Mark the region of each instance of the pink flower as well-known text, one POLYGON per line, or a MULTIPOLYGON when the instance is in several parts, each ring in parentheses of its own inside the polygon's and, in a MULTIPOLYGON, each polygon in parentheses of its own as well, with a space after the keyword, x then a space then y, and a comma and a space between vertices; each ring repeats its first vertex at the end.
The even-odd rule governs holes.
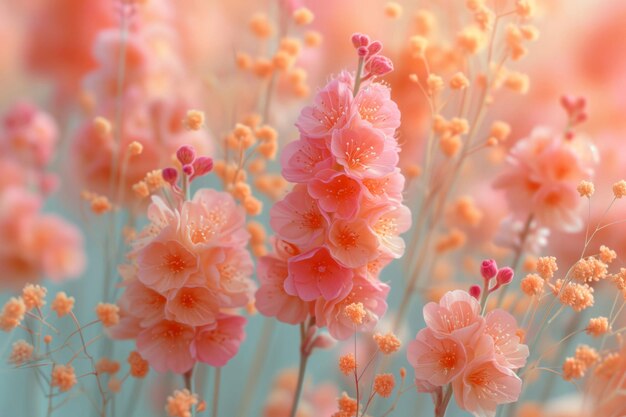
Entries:
POLYGON ((491 336, 493 340, 496 357, 499 363, 510 369, 517 369, 523 367, 529 354, 528 346, 520 343, 520 338, 516 333, 518 329, 516 320, 511 314, 501 309, 497 309, 488 313, 485 317, 486 326, 485 327, 485 333, 491 336))
POLYGON ((222 306, 226 308, 244 307, 251 301, 252 295, 256 288, 254 282, 249 278, 253 275, 254 267, 250 254, 245 248, 224 248, 224 259, 216 265, 219 276, 219 294, 222 306))
POLYGON ((270 211, 270 224, 279 236, 297 245, 307 247, 311 244, 319 243, 327 227, 327 220, 324 215, 320 212, 317 202, 311 197, 307 191, 307 187, 303 185, 297 185, 285 198, 274 205, 270 211))
POLYGON ((198 262, 197 258, 176 240, 168 240, 164 242, 156 241, 149 244, 138 252, 137 256, 138 270, 138 279, 147 286, 154 289, 160 293, 183 286, 187 280, 198 268, 198 262))
POLYGON ((327 170, 320 173, 319 177, 311 181, 308 186, 308 190, 312 197, 318 200, 319 207, 328 213, 335 213, 342 218, 353 218, 358 211, 362 187, 358 181, 343 173, 327 170))
POLYGON ((446 293, 438 303, 431 302, 425 305, 423 309, 424 318, 427 326, 439 337, 453 337, 463 345, 468 346, 482 336, 485 320, 480 316, 481 308, 477 300, 466 292, 461 290, 454 290, 446 293))
POLYGON ((452 337, 438 337, 430 328, 426 328, 419 331, 415 339, 409 343, 407 350, 407 357, 409 362, 413 367, 415 371, 415 377, 418 390, 422 391, 431 392, 431 389, 426 389, 426 387, 440 387, 449 383, 464 370, 467 362, 467 358, 464 346, 452 337))
POLYGON ((384 133, 362 122, 353 122, 350 126, 344 129, 335 131, 332 136, 331 151, 337 162, 345 168, 346 172, 358 178, 377 178, 393 172, 398 162, 398 153, 397 144, 394 139, 387 138, 384 133))
POLYGON ((397 203, 390 203, 376 206, 365 214, 367 216, 372 229, 379 238, 381 252, 394 258, 399 258, 404 254, 405 246, 405 241, 399 236, 410 228, 412 219, 410 210, 404 205, 397 203))
POLYGON ((400 112, 395 102, 390 99, 390 90, 387 86, 377 83, 367 83, 358 92, 354 103, 357 108, 357 111, 361 119, 370 123, 374 128, 379 129, 386 135, 390 137, 394 135, 396 130, 400 125, 400 112))
POLYGON ((312 139, 304 137, 299 140, 293 141, 286 145, 282 152, 281 157, 282 175, 286 180, 297 183, 303 183, 309 181, 312 177, 316 176, 319 171, 331 168, 333 164, 330 150, 321 143, 319 143, 312 139))
POLYGON ((192 246, 198 245, 202 247, 221 246, 240 246, 246 243, 249 238, 249 234, 245 229, 245 215, 242 207, 237 206, 233 198, 228 194, 210 189, 199 189, 191 200, 184 203, 181 212, 181 230, 186 242, 192 246))
POLYGON ((122 310, 130 308, 134 316, 141 320, 141 326, 148 326, 164 319, 164 314, 167 298, 155 291, 147 287, 137 279, 133 279, 126 285, 125 290, 119 301, 122 310))
POLYGON ((375 202, 386 202, 390 200, 401 202, 403 198, 402 193, 404 189, 405 179, 397 167, 394 172, 383 177, 377 178, 367 178, 360 180, 363 186, 364 195, 369 199, 375 202))
POLYGON ((379 319, 383 316, 387 309, 386 298, 390 288, 385 284, 378 282, 373 282, 359 276, 354 279, 352 290, 344 296, 341 296, 333 300, 318 299, 315 305, 316 326, 327 326, 330 334, 335 338, 339 340, 344 340, 351 336, 355 330, 355 324, 345 315, 345 307, 353 303, 362 303, 366 311, 366 315, 358 329, 362 331, 371 331, 375 326, 379 319))
POLYGON ((590 177, 593 172, 595 149, 586 143, 584 139, 578 137, 571 141, 565 140, 560 136, 544 128, 536 128, 529 137, 520 140, 511 150, 507 160, 507 167, 494 183, 495 188, 503 189, 509 202, 509 207, 517 217, 525 219, 531 214, 543 226, 550 227, 569 232, 577 231, 582 227, 582 221, 579 209, 581 200, 578 195, 576 188, 579 182, 590 177))
POLYGON ((300 115, 296 124, 302 135, 314 138, 324 138, 331 134, 333 130, 340 129, 350 120, 353 110, 352 77, 344 72, 341 76, 333 80, 323 89, 316 94, 313 105, 304 108, 300 115))
POLYGON ((215 367, 221 367, 225 365, 237 354, 240 345, 245 338, 244 327, 246 323, 246 318, 239 316, 233 316, 224 314, 219 317, 214 325, 205 326, 198 328, 194 344, 192 346, 192 353, 199 361, 215 367))
POLYGON ((461 376, 453 381, 453 390, 456 403, 462 409, 470 412, 477 417, 494 417, 498 405, 517 401, 521 392, 522 382, 513 371, 498 364, 493 349, 493 342, 486 334, 477 343, 476 348, 479 352, 473 360, 467 364, 461 376))
POLYGON ((290 295, 285 291, 284 283, 288 275, 288 266, 287 261, 273 256, 265 256, 258 260, 257 273, 258 277, 261 284, 255 296, 256 301, 255 305, 259 312, 268 317, 274 317, 283 322, 291 324, 295 324, 302 323, 306 318, 309 311, 309 303, 305 302, 296 296, 290 295))
POLYGON ((284 284, 285 290, 288 294, 297 296, 305 301, 312 301, 321 296, 326 300, 332 300, 339 296, 342 292, 347 291, 352 287, 352 281, 353 271, 339 264, 331 255, 329 251, 326 247, 321 247, 294 257, 288 260, 288 268, 289 274, 284 284))
POLYGON ((214 323, 219 312, 220 307, 217 294, 204 287, 184 287, 172 292, 168 298, 165 310, 167 319, 192 326, 201 326, 214 323))
POLYGON ((378 248, 379 244, 378 238, 371 229, 366 221, 359 219, 349 221, 338 219, 333 224, 329 232, 328 240, 329 246, 332 256, 345 266, 351 268, 358 268, 364 266, 369 262, 375 259, 379 254, 378 248))
POLYGON ((147 360, 154 369, 160 372, 164 372, 169 371, 182 374, 186 372, 192 368, 195 362, 191 353, 191 345, 194 339, 195 333, 194 328, 186 325, 167 320, 163 320, 150 327, 143 330, 137 337, 137 349, 142 356, 147 360))

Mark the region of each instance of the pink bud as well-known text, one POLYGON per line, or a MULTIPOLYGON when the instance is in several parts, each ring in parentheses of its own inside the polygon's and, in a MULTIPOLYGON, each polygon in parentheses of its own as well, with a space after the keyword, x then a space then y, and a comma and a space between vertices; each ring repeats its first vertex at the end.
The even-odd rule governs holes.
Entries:
POLYGON ((180 147, 176 153, 177 159, 182 163, 180 164, 187 165, 193 163, 195 159, 195 151, 193 147, 188 145, 184 145, 180 147))
POLYGON ((362 34, 360 34, 359 41, 359 45, 362 46, 368 46, 370 42, 370 38, 366 35, 362 34))
POLYGON ((357 55, 360 57, 364 57, 368 55, 368 50, 366 47, 362 46, 357 49, 357 55))
POLYGON ((351 38, 351 41, 354 47, 357 48, 361 46, 360 39, 362 35, 358 33, 354 33, 351 38))
POLYGON ((487 259, 489 260, 484 260, 482 261, 480 270, 482 277, 486 280, 490 280, 495 277, 498 272, 498 268, 496 262, 492 259, 487 259))
POLYGON ((174 168, 170 167, 162 169, 162 176, 164 180, 165 181, 171 185, 175 187, 178 175, 178 171, 174 168))
POLYGON ((202 156, 195 159, 193 163, 193 175, 192 179, 201 176, 205 175, 211 171, 213 167, 213 162, 212 158, 202 156))
POLYGON ((499 286, 509 284, 513 279, 514 275, 514 271, 510 267, 506 267, 499 270, 496 277, 497 285, 499 286))
POLYGON ((572 140, 573 139, 575 135, 573 131, 572 130, 568 130, 565 134, 565 139, 570 140, 572 140))
POLYGON ((575 99, 571 96, 565 95, 560 98, 560 103, 563 108, 570 114, 573 110, 575 106, 574 101, 575 99))
POLYGON ((479 299, 481 294, 481 290, 480 286, 476 285, 472 285, 469 289, 469 294, 473 297, 478 300, 479 299))
POLYGON ((183 166, 182 171, 188 176, 190 176, 194 174, 194 169, 192 165, 188 164, 183 166))
POLYGON ((575 122, 576 120, 576 123, 581 123, 587 120, 587 115, 584 111, 580 113, 576 116, 575 122))
POLYGON ((586 100, 584 97, 581 97, 577 98, 574 104, 574 109, 581 111, 586 107, 586 100))
POLYGON ((368 55, 371 56, 378 54, 382 49, 383 47, 382 43, 378 41, 375 41, 370 44, 369 45, 367 49, 368 49, 368 55))
POLYGON ((366 65, 366 69, 371 75, 378 76, 382 76, 389 73, 394 70, 392 61, 388 58, 384 56, 380 55, 376 55, 369 60, 366 65))

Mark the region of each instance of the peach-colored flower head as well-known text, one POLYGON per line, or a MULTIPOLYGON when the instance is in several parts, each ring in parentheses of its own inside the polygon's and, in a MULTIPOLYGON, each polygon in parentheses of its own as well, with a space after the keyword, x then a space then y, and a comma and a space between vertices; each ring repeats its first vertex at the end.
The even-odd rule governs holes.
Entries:
MULTIPOLYGON (((444 385, 452 384, 455 400, 459 407, 477 416, 494 416, 497 405, 516 401, 521 391, 521 381, 514 371, 524 366, 529 354, 528 347, 521 342, 515 318, 503 310, 497 309, 490 311, 485 317, 481 316, 479 302, 467 292, 457 290, 446 293, 438 303, 431 302, 424 307, 424 316, 427 327, 419 331, 415 339, 408 344, 407 359, 414 369, 416 385, 419 391, 437 393, 444 385)), ((494 274, 488 262, 484 267, 484 275, 488 277, 494 274)))
MULTIPOLYGON (((238 207, 231 195, 208 189, 199 189, 190 200, 174 198, 171 206, 156 196, 148 208, 149 224, 136 236, 130 256, 131 264, 120 266, 124 291, 118 302, 120 320, 108 330, 114 338, 134 338, 137 344, 137 354, 131 357, 131 366, 137 368, 133 375, 137 377, 145 376, 148 364, 157 371, 187 372, 197 361, 223 367, 237 352, 244 337, 245 318, 234 314, 233 309, 248 306, 255 288, 251 278, 253 267, 252 260, 246 248, 249 238, 242 208, 238 207)), ((193 164, 199 159, 191 147, 181 147, 176 156, 182 164, 193 164)), ((183 172, 183 175, 196 175, 183 172)))
POLYGON ((68 297, 66 293, 62 291, 57 293, 54 299, 51 304, 51 310, 55 311, 59 318, 64 316, 70 313, 73 309, 75 302, 74 297, 68 297))
POLYGON ((34 347, 29 343, 24 340, 19 340, 13 344, 11 353, 9 357, 9 363, 13 364, 17 366, 21 365, 29 361, 33 358, 34 347))
POLYGON ((148 374, 149 370, 149 366, 147 361, 143 359, 141 355, 136 351, 132 351, 129 355, 127 360, 130 366, 130 370, 129 371, 130 375, 136 378, 144 378, 148 374))
POLYGON ((29 311, 35 308, 42 308, 45 304, 45 297, 47 292, 46 288, 38 285, 28 284, 22 289, 22 300, 24 301, 27 311, 29 311))
POLYGON ((520 218, 526 218, 531 214, 542 225, 570 232, 579 230, 582 226, 582 219, 579 212, 580 201, 577 195, 577 187, 580 181, 587 178, 592 174, 596 151, 581 136, 569 141, 546 129, 537 128, 526 138, 519 141, 511 150, 507 160, 507 169, 495 180, 495 186, 506 193, 510 209, 520 218))
POLYGON ((0 329, 6 332, 10 331, 20 325, 22 321, 27 310, 24 302, 21 297, 19 298, 12 297, 5 303, 0 314, 0 329))
POLYGON ((116 304, 103 303, 99 303, 96 307, 96 313, 98 318, 102 323, 104 327, 110 327, 115 325, 119 323, 119 308, 116 304))
POLYGON ((167 397, 167 404, 165 408, 169 417, 191 417, 192 415, 191 409, 198 403, 198 398, 197 394, 192 394, 189 390, 186 389, 182 390, 176 390, 172 395, 167 397))
POLYGON ((64 365, 58 364, 54 366, 51 377, 51 382, 50 382, 53 387, 58 387, 60 391, 65 392, 70 390, 77 382, 77 380, 74 369, 71 365, 64 365))

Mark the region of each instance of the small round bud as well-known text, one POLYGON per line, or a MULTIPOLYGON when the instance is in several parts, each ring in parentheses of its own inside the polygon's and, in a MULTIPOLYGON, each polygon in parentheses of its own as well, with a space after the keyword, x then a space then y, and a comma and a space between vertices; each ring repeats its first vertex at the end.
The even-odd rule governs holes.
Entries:
POLYGON ((365 68, 372 74, 378 76, 382 76, 387 74, 393 71, 394 67, 392 62, 389 58, 380 55, 376 55, 369 60, 365 68))
POLYGON ((476 285, 472 285, 469 289, 469 294, 473 297, 478 300, 479 299, 481 294, 481 290, 480 286, 476 285))
POLYGON ((498 272, 498 268, 496 262, 492 259, 487 259, 489 260, 484 260, 481 264, 480 272, 481 272, 482 277, 486 280, 490 280, 496 276, 498 272))
POLYGON ((194 171, 193 166, 189 164, 183 166, 182 171, 188 176, 189 176, 193 175, 194 171))
POLYGON ((371 56, 378 54, 383 48, 382 42, 378 41, 374 41, 367 47, 368 51, 368 55, 371 56))
POLYGON ((507 267, 500 269, 497 274, 496 279, 498 285, 504 285, 508 284, 512 281, 514 276, 514 272, 512 268, 508 267, 507 267))
POLYGON ((171 185, 175 185, 177 180, 178 175, 178 171, 174 168, 170 167, 162 169, 162 174, 163 180, 171 185))
POLYGON ((195 151, 193 147, 187 145, 183 145, 177 150, 176 154, 177 158, 181 163, 181 164, 186 165, 193 163, 195 159, 195 151))
POLYGON ((367 56, 368 52, 368 51, 367 47, 363 46, 357 48, 357 54, 359 57, 363 57, 367 56))
POLYGON ((201 156, 196 159, 193 163, 194 177, 202 176, 205 175, 211 171, 213 167, 213 158, 201 156))

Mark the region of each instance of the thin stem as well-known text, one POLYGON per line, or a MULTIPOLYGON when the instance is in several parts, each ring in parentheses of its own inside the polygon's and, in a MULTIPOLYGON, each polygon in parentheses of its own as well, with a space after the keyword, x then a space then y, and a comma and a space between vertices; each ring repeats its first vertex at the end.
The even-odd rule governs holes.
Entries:
POLYGON ((449 386, 445 389, 445 392, 440 404, 435 408, 435 417, 443 417, 445 416, 448 405, 452 396, 453 390, 451 385, 447 385, 449 386))
MULTIPOLYGON (((297 412, 298 405, 301 394, 301 390, 302 391, 308 358, 308 354, 304 351, 304 346, 301 346, 300 353, 300 359, 298 376, 298 380, 290 414, 290 417, 295 417, 297 412)), ((301 339, 302 344, 304 343, 304 339, 306 334, 306 331, 304 323, 301 323, 300 327, 301 339)))
POLYGON ((364 59, 363 57, 359 57, 358 65, 355 77, 355 81, 353 93, 353 96, 356 96, 359 90, 359 89, 361 82, 361 76, 364 64, 364 59))
POLYGON ((217 366, 214 379, 213 397, 212 410, 212 417, 218 417, 219 401, 220 384, 221 376, 221 368, 217 366))

